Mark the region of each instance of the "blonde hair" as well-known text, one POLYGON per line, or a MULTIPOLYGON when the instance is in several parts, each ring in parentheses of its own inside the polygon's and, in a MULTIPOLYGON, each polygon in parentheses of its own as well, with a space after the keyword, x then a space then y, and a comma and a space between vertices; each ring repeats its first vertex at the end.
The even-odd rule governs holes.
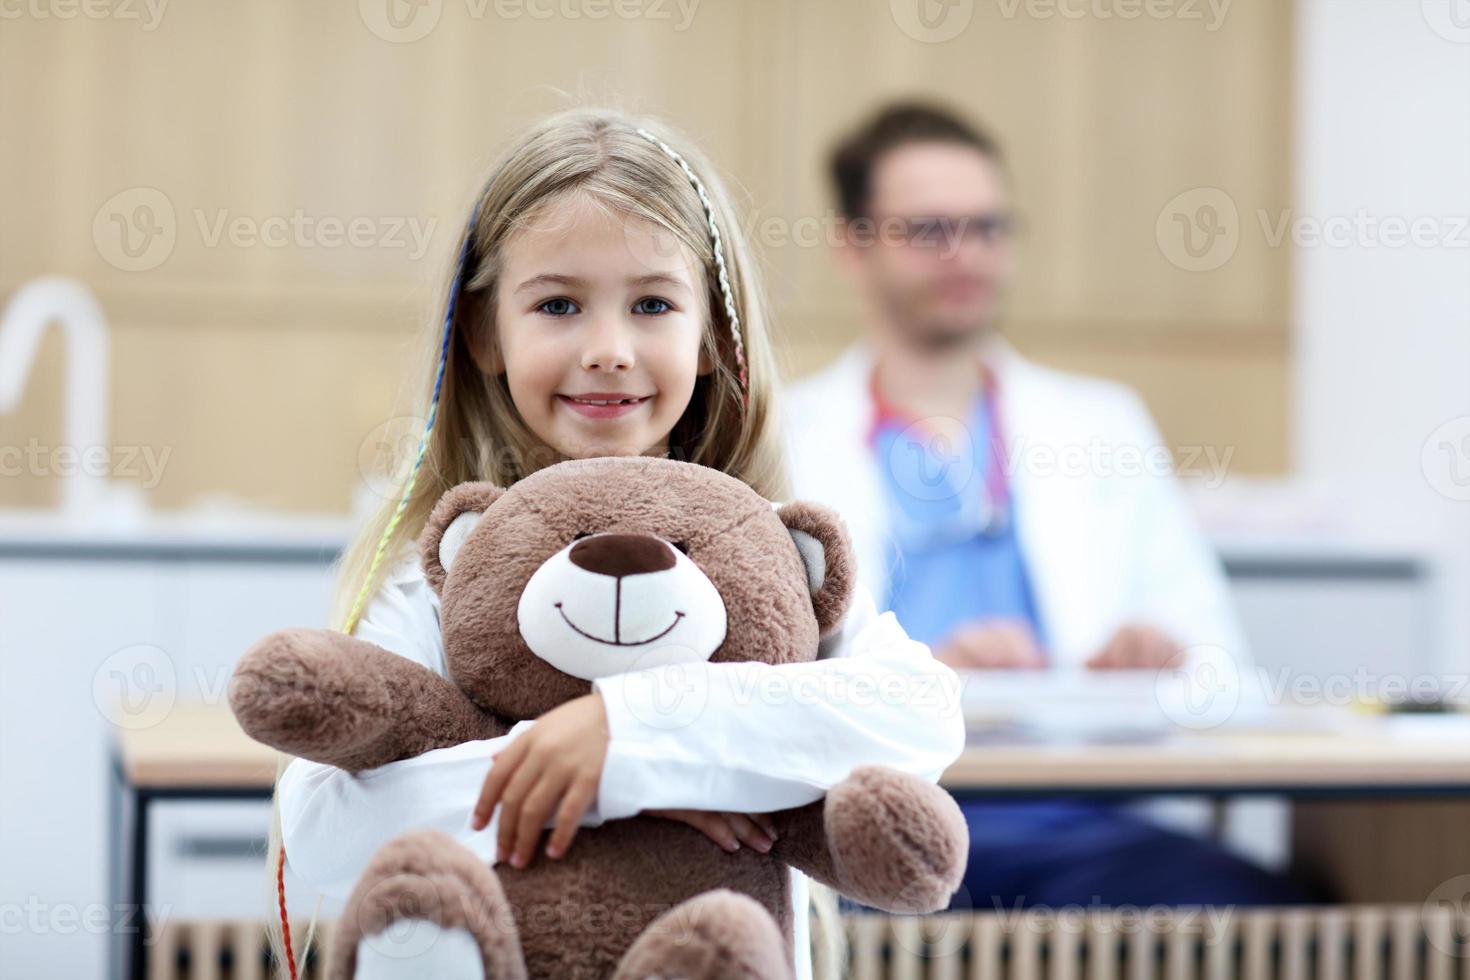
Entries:
MULTIPOLYGON (((440 295, 447 296, 426 329, 422 355, 429 419, 420 460, 407 460, 395 494, 370 514, 338 561, 332 627, 352 632, 361 599, 377 592, 390 566, 417 537, 442 493, 463 482, 484 480, 505 487, 560 458, 532 435, 514 407, 505 375, 484 374, 471 354, 477 344, 495 345, 494 303, 504 249, 515 233, 547 207, 575 195, 618 214, 647 221, 677 237, 703 269, 707 309, 701 347, 715 369, 699 377, 688 407, 669 435, 670 455, 729 473, 769 499, 784 500, 788 492, 774 414, 776 364, 756 259, 722 181, 696 148, 661 123, 606 110, 576 109, 546 117, 513 142, 486 178, 440 295), (718 237, 722 262, 717 260, 711 224, 718 237), (455 311, 445 337, 446 308, 455 311)), ((273 901, 281 843, 279 804, 276 800, 267 855, 273 901)), ((268 931, 276 965, 284 964, 286 951, 278 917, 272 916, 268 931)), ((311 932, 296 955, 304 968, 311 932)))

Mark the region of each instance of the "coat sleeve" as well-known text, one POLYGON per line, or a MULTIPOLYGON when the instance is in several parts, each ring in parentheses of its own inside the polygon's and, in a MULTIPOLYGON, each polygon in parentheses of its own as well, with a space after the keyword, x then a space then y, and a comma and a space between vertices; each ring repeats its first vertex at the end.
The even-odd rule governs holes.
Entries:
POLYGON ((494 862, 498 832, 498 806, 489 826, 479 833, 469 830, 469 818, 491 758, 532 724, 523 721, 504 736, 436 750, 353 775, 332 767, 296 758, 282 774, 277 790, 280 803, 282 839, 292 870, 308 885, 326 896, 345 899, 374 853, 398 834, 415 829, 436 829, 446 833, 490 864, 494 862))
MULTIPOLYGON (((292 870, 309 886, 330 897, 345 898, 374 853, 394 836, 413 829, 439 829, 491 863, 495 860, 499 806, 485 829, 476 833, 468 828, 472 810, 494 756, 534 723, 522 720, 505 736, 435 750, 355 774, 302 759, 293 760, 283 773, 277 787, 283 842, 292 870)), ((354 634, 447 676, 437 613, 428 583, 416 571, 416 565, 405 564, 390 574, 365 610, 354 634)), ((604 820, 595 801, 580 823, 593 827, 604 820)))
MULTIPOLYGON (((1191 513, 1176 474, 1168 472, 1143 472, 1119 478, 1127 504, 1127 540, 1136 545, 1131 553, 1123 619, 1160 628, 1185 649, 1184 669, 1179 681, 1200 688, 1193 692, 1199 704, 1212 703, 1221 708, 1220 695, 1248 710, 1258 710, 1263 693, 1246 636, 1235 611, 1222 565, 1191 513)), ((1127 404, 1128 426, 1133 444, 1146 447, 1166 446, 1142 400, 1130 392, 1127 404)), ((1212 714, 1200 715, 1201 726, 1212 714)))
POLYGON ((605 701, 611 738, 599 790, 601 813, 607 820, 654 808, 687 808, 763 813, 803 805, 819 798, 861 764, 881 764, 935 782, 963 749, 965 732, 960 702, 961 684, 956 672, 933 658, 927 645, 909 638, 891 611, 878 615, 870 594, 860 586, 841 629, 823 643, 823 658, 803 664, 711 663, 674 665, 597 679, 593 684, 605 701))

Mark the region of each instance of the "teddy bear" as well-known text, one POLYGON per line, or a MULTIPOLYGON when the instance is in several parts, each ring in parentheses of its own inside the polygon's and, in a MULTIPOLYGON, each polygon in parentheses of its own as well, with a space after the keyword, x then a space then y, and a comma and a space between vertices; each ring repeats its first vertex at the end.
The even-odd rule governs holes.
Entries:
MULTIPOLYGON (((814 660, 822 637, 838 629, 854 589, 855 569, 845 526, 832 510, 802 501, 775 506, 741 481, 711 468, 659 457, 605 457, 556 463, 504 488, 483 481, 458 484, 439 499, 417 543, 425 577, 438 596, 447 679, 402 656, 338 631, 290 628, 267 636, 241 657, 230 686, 231 707, 248 735, 283 752, 356 773, 441 747, 504 735, 515 725, 589 692, 596 677, 676 663, 754 661, 777 665, 814 660)), ((727 852, 684 823, 645 814, 582 829, 562 859, 538 859, 522 869, 488 864, 439 830, 410 831, 383 845, 357 882, 327 949, 328 977, 461 976, 497 980, 520 978, 781 978, 793 975, 792 867, 862 904, 888 912, 913 913, 942 909, 962 876, 968 844, 964 820, 949 794, 918 777, 864 765, 812 804, 770 814, 780 837, 767 854, 750 847, 727 852), (415 927, 423 953, 412 962, 380 954, 382 936, 415 927)))

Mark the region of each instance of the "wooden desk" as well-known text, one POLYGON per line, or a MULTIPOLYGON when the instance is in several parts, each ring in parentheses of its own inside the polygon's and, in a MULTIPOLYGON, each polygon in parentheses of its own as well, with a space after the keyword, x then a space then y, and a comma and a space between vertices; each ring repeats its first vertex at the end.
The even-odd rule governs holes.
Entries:
POLYGON ((1393 737, 1382 723, 1367 719, 1354 730, 1339 734, 1270 732, 1181 735, 1150 743, 1069 745, 971 745, 941 778, 944 785, 957 795, 975 797, 1059 792, 1137 795, 1184 793, 1211 795, 1269 794, 1296 796, 1344 794, 1384 796, 1400 794, 1470 796, 1470 740, 1437 742, 1393 737))
POLYGON ((127 953, 115 948, 113 962, 123 977, 138 979, 148 976, 147 924, 142 913, 148 906, 149 820, 151 807, 161 800, 269 800, 273 791, 278 753, 249 739, 240 729, 225 704, 176 704, 163 720, 144 729, 113 728, 110 794, 113 843, 111 889, 114 910, 139 910, 126 921, 114 922, 114 943, 127 943, 127 953))
POLYGON ((115 728, 116 757, 130 786, 157 789, 175 788, 254 787, 269 791, 273 785, 278 753, 250 739, 240 728, 224 704, 184 703, 175 706, 161 723, 140 730, 115 728))
POLYGON ((1461 731, 1444 741, 1397 735, 1391 719, 1365 717, 1338 733, 1240 732, 1177 735, 1154 743, 1091 745, 973 745, 945 772, 941 783, 961 799, 999 799, 1050 794, 1132 797, 1181 794, 1206 796, 1216 800, 1253 795, 1283 796, 1292 799, 1291 853, 1294 868, 1328 884, 1343 902, 1422 902, 1450 879, 1470 872, 1470 740, 1461 731))
MULTIPOLYGON (((973 745, 946 771, 941 782, 962 798, 1000 798, 1042 794, 1121 796, 1196 794, 1217 798, 1264 794, 1293 798, 1293 856, 1300 868, 1324 876, 1348 902, 1421 902, 1441 883, 1470 869, 1470 739, 1440 742, 1392 737, 1385 723, 1366 718, 1355 730, 1339 733, 1240 732, 1183 735, 1154 743, 1094 745, 973 745)), ((162 723, 144 730, 116 730, 114 760, 118 799, 131 794, 131 833, 118 835, 119 854, 131 839, 127 862, 132 870, 127 901, 146 907, 147 807, 161 799, 268 799, 273 787, 277 754, 245 737, 224 705, 180 705, 162 723)), ((131 977, 146 976, 144 933, 132 933, 131 977)), ((121 831, 121 805, 113 819, 121 831)))

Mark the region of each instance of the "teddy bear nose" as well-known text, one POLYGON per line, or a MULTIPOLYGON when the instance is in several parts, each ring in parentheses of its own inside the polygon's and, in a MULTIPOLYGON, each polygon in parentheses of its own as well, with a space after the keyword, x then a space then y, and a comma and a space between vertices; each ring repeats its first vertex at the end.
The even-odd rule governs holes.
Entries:
POLYGON ((602 534, 582 539, 574 544, 569 554, 571 561, 577 566, 588 571, 617 578, 666 570, 675 567, 676 559, 672 547, 656 537, 644 534, 602 534))

